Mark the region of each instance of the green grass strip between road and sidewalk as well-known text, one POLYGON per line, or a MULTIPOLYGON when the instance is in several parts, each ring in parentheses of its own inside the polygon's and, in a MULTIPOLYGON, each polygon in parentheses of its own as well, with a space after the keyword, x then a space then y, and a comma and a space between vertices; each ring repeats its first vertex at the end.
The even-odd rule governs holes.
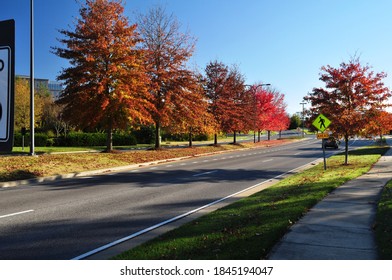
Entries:
POLYGON ((349 165, 344 165, 344 155, 337 155, 328 159, 328 169, 324 172, 322 163, 302 172, 284 179, 276 185, 242 200, 213 212, 165 234, 155 239, 119 255, 114 259, 179 259, 183 260, 192 259, 264 259, 272 248, 295 222, 299 220, 306 212, 330 192, 347 181, 355 178, 369 171, 372 165, 387 151, 388 147, 369 147, 350 152, 349 165))
POLYGON ((375 228, 377 245, 379 249, 379 258, 387 260, 392 260, 392 180, 386 186, 383 191, 381 199, 378 205, 377 215, 376 220, 375 228))

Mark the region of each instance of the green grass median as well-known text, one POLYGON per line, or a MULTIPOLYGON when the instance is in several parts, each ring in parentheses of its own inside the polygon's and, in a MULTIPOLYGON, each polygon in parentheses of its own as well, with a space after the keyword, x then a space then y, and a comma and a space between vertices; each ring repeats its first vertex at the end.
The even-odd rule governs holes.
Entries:
POLYGON ((376 239, 380 258, 386 260, 392 260, 392 199, 392 181, 390 181, 385 187, 383 191, 382 196, 378 205, 377 215, 376 220, 375 229, 376 235, 376 239))
MULTIPOLYGON (((220 152, 227 152, 244 148, 260 148, 279 145, 291 142, 293 140, 275 140, 271 141, 265 141, 258 143, 245 143, 238 145, 231 145, 227 144, 217 146, 205 146, 190 148, 174 148, 158 150, 129 150, 125 147, 112 153, 104 153, 100 152, 79 154, 81 148, 56 148, 54 151, 47 148, 37 148, 37 151, 46 152, 35 157, 32 157, 25 154, 0 155, 0 182, 19 180, 57 175, 110 168, 157 161, 169 161, 174 158, 191 157, 220 152), (50 154, 47 152, 68 152, 64 154, 50 154)), ((99 152, 99 147, 86 148, 89 150, 93 149, 99 152)))
POLYGON ((328 159, 328 169, 324 172, 322 163, 302 172, 284 179, 276 185, 242 200, 213 212, 165 234, 159 237, 119 255, 114 259, 179 259, 183 260, 192 259, 264 259, 272 248, 295 222, 301 218, 307 211, 330 192, 347 181, 355 178, 367 172, 376 161, 387 151, 389 147, 369 147, 350 152, 349 165, 343 165, 344 155, 337 155, 328 159))

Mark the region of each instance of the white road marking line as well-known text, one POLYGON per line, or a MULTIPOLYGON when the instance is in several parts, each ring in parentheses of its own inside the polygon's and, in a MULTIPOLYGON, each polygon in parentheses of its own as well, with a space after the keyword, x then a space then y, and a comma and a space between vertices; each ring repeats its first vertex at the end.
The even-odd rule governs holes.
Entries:
POLYGON ((293 154, 295 155, 299 155, 303 153, 299 152, 297 153, 293 154))
POLYGON ((18 212, 5 215, 0 216, 0 220, 2 218, 5 218, 18 215, 29 213, 35 211, 32 209, 30 210, 29 210, 18 212))
POLYGON ((264 163, 269 162, 274 160, 272 159, 266 159, 268 160, 263 160, 262 163, 264 163))
POLYGON ((211 171, 197 174, 193 175, 193 177, 197 177, 200 176, 214 173, 218 171, 219 170, 213 170, 215 171, 211 171))

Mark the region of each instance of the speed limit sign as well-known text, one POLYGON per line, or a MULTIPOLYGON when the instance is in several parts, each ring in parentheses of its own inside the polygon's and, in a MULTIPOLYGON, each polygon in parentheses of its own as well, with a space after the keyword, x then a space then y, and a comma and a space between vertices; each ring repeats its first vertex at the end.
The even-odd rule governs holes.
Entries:
POLYGON ((13 145, 14 111, 14 45, 15 23, 12 19, 7 21, 0 21, 0 98, 0 151, 11 151, 13 145))

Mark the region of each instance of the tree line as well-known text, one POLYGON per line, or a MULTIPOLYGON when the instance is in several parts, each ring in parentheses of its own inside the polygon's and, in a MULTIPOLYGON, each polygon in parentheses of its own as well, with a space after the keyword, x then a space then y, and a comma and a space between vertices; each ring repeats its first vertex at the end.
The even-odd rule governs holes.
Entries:
MULTIPOLYGON (((108 152, 112 150, 113 132, 128 129, 136 130, 150 126, 154 127, 155 147, 160 148, 160 137, 162 128, 168 133, 189 135, 190 146, 195 134, 214 134, 214 144, 218 144, 218 135, 222 133, 232 133, 236 143, 236 133, 254 131, 260 135, 261 130, 278 131, 304 124, 299 116, 288 117, 283 94, 260 83, 246 85, 244 76, 237 65, 230 66, 218 60, 210 61, 202 71, 189 69, 189 61, 195 49, 196 39, 187 31, 183 31, 174 15, 166 13, 165 9, 159 6, 152 8, 145 14, 137 15, 135 24, 130 24, 128 18, 124 16, 124 8, 121 0, 87 0, 81 6, 73 30, 60 30, 62 47, 53 47, 52 52, 69 61, 70 66, 62 70, 58 78, 64 85, 64 91, 56 103, 45 89, 38 90, 35 114, 39 126, 43 128, 53 127, 57 135, 68 131, 71 127, 85 131, 105 130, 107 135, 106 144, 108 152)), ((321 68, 320 79, 326 87, 315 88, 305 98, 312 106, 306 113, 305 126, 311 128, 311 122, 321 112, 333 122, 329 129, 338 137, 342 137, 346 140, 355 135, 381 135, 392 130, 392 116, 386 109, 391 92, 383 83, 386 73, 374 73, 368 65, 363 66, 356 57, 347 62, 343 62, 336 68, 328 65, 321 68)), ((28 115, 28 82, 16 81, 16 127, 25 127, 28 115)))
POLYGON ((128 19, 124 14, 124 8, 121 0, 87 0, 80 8, 73 30, 60 30, 62 47, 53 47, 53 53, 69 61, 70 66, 62 70, 58 78, 64 85, 64 90, 56 103, 61 109, 61 118, 71 125, 79 129, 85 129, 98 127, 105 130, 107 135, 107 151, 112 151, 113 131, 129 128, 136 129, 142 125, 153 125, 155 129, 155 148, 160 148, 160 137, 162 128, 172 133, 188 133, 191 145, 192 135, 203 133, 215 134, 215 144, 217 144, 217 134, 254 131, 287 129, 289 122, 284 101, 284 95, 278 91, 263 87, 259 84, 246 85, 244 76, 237 66, 229 66, 220 61, 210 61, 202 73, 196 70, 191 70, 188 65, 195 49, 196 39, 187 31, 182 31, 180 24, 172 14, 167 14, 164 8, 157 6, 138 16, 135 24, 130 24, 128 19))

